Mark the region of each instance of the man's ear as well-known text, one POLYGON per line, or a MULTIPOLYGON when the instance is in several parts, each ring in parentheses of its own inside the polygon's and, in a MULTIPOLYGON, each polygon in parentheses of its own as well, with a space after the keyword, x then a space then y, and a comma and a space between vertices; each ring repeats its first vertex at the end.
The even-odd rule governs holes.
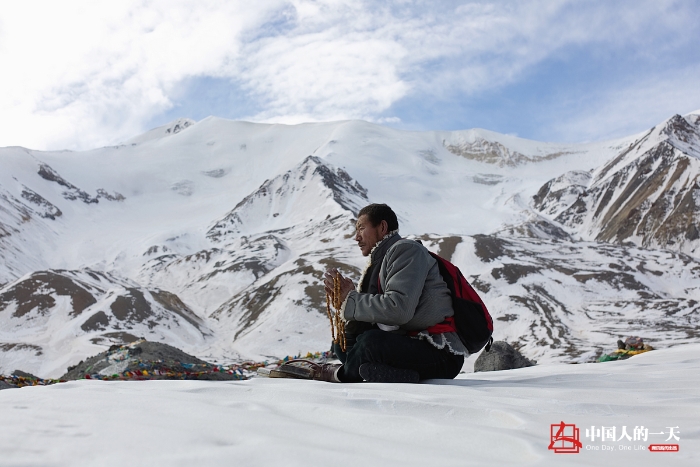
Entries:
POLYGON ((380 231, 382 238, 386 235, 387 235, 389 231, 388 228, 388 223, 384 220, 382 220, 380 224, 380 231))

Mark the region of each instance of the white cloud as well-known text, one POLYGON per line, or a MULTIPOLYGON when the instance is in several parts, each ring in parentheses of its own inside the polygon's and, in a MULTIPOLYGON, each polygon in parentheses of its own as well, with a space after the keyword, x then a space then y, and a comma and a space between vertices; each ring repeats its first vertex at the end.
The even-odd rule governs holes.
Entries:
MULTIPOLYGON (((559 0, 476 2, 449 2, 329 0, 268 0, 264 2, 157 0, 121 0, 117 2, 65 1, 28 1, 4 4, 0 24, 0 89, 0 145, 22 145, 39 148, 84 148, 117 142, 145 130, 144 125, 173 106, 182 83, 193 77, 206 76, 228 79, 251 97, 258 111, 239 117, 288 123, 350 118, 392 122, 391 106, 416 94, 443 100, 455 95, 470 96, 518 81, 535 65, 572 47, 628 48, 638 54, 672 52, 677 43, 689 40, 681 31, 696 29, 692 6, 682 2, 639 1, 590 3, 559 0)), ((621 112, 630 102, 622 101, 615 108, 621 112)), ((636 99, 654 105, 654 99, 636 99)))
POLYGON ((0 83, 4 91, 0 96, 0 125, 3 129, 0 145, 17 144, 39 147, 87 147, 117 141, 142 131, 144 122, 172 105, 169 95, 177 83, 190 76, 216 74, 226 61, 235 60, 240 48, 242 32, 248 27, 261 24, 267 12, 277 6, 277 2, 265 2, 265 7, 245 9, 246 2, 209 2, 121 0, 117 2, 15 2, 4 6, 0 27, 0 60, 3 64, 0 83))
MULTIPOLYGON (((394 2, 396 8, 371 6, 361 2, 315 1, 297 0, 290 21, 294 26, 282 34, 244 45, 242 71, 244 85, 261 103, 262 110, 249 119, 295 123, 303 121, 356 118, 378 121, 377 116, 401 99, 417 92, 445 100, 458 95, 471 96, 516 82, 533 66, 572 47, 599 45, 625 49, 641 55, 660 50, 670 51, 678 40, 668 40, 679 36, 675 31, 694 28, 692 9, 674 2, 610 2, 583 5, 579 2, 543 0, 530 1, 466 2, 454 8, 438 8, 446 3, 394 2)), ((578 140, 583 136, 572 133, 578 140)))
POLYGON ((308 113, 318 120, 346 118, 364 118, 384 111, 399 99, 405 96, 410 87, 402 81, 396 69, 406 52, 401 46, 393 42, 350 34, 337 34, 335 30, 283 40, 270 41, 249 57, 246 64, 246 87, 269 109, 259 114, 257 118, 274 118, 308 113))

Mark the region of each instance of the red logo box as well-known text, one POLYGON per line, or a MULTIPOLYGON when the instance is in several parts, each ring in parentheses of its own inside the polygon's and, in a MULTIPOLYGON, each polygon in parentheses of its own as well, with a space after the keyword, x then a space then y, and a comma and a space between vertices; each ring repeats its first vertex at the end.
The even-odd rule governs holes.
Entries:
POLYGON ((679 450, 679 445, 677 444, 652 444, 647 448, 651 452, 678 452, 679 450))
POLYGON ((558 454, 562 453, 566 454, 575 453, 579 453, 582 446, 580 439, 579 429, 573 424, 567 424, 562 421, 560 424, 552 424, 550 427, 550 443, 548 449, 553 451, 558 454))

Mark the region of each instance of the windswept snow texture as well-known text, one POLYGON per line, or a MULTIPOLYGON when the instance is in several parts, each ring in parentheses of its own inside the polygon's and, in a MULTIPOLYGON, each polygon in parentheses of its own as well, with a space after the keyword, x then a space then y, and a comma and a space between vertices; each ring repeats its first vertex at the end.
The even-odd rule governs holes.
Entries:
POLYGON ((404 132, 356 120, 288 126, 235 122, 211 117, 198 122, 182 118, 119 145, 82 152, 43 152, 14 147, 0 149, 0 372, 9 373, 18 368, 43 377, 61 376, 65 368, 110 346, 143 337, 176 346, 207 361, 272 358, 328 349, 330 335, 321 280, 325 269, 336 266, 355 281, 366 263, 353 241, 355 216, 361 207, 372 202, 389 203, 398 213, 402 235, 423 239, 426 246, 456 263, 484 296, 496 323, 495 338, 515 344, 526 356, 541 361, 589 361, 614 346, 617 339, 635 333, 659 348, 698 340, 699 277, 698 252, 698 115, 676 116, 648 132, 616 141, 578 145, 539 143, 478 129, 453 132, 404 132))
POLYGON ((84 380, 45 387, 0 390, 3 422, 0 426, 0 449, 3 465, 119 466, 123 465, 294 466, 480 466, 484 465, 533 466, 629 465, 640 466, 695 466, 700 448, 700 345, 695 344, 641 354, 625 361, 575 365, 550 364, 499 372, 463 374, 454 380, 433 380, 425 384, 337 384, 313 381, 259 378, 233 382, 176 381, 110 382, 84 380), (578 453, 558 454, 549 449, 551 427, 562 422, 577 426, 581 448, 578 453), (650 444, 676 444, 679 452, 657 454, 648 450, 650 444), (613 441, 595 435, 604 427, 615 430, 613 441), (646 437, 634 440, 636 428, 646 437))

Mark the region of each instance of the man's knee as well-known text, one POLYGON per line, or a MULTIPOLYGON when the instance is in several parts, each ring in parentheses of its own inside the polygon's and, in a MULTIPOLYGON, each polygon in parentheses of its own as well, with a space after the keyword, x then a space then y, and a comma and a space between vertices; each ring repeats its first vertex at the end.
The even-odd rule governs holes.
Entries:
POLYGON ((371 361, 375 360, 371 357, 378 357, 384 354, 384 351, 390 347, 389 338, 390 334, 384 331, 377 329, 372 329, 365 332, 358 336, 353 350, 367 357, 371 361))

